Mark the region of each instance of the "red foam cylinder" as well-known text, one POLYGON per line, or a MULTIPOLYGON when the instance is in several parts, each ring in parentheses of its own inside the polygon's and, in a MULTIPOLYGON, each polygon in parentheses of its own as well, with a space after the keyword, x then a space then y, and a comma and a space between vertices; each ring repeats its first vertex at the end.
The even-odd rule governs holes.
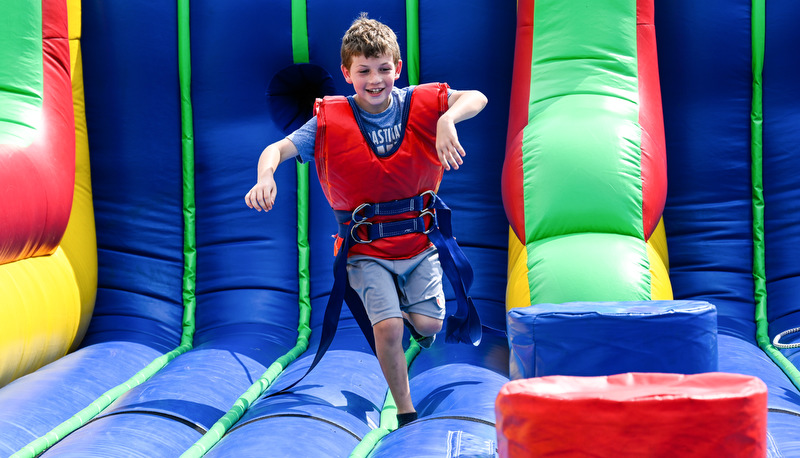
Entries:
POLYGON ((767 386, 757 377, 725 373, 708 373, 689 375, 653 373, 628 373, 603 377, 583 377, 553 376, 512 381, 503 386, 496 400, 497 431, 500 457, 590 456, 595 457, 766 457, 767 386))

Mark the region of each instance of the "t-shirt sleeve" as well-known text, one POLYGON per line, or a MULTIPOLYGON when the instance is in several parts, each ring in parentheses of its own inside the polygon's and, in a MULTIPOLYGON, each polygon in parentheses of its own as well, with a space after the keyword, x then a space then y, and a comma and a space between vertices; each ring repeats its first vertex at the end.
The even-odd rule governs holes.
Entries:
POLYGON ((313 161, 317 127, 317 118, 314 116, 302 126, 290 134, 286 138, 288 139, 294 144, 298 151, 297 160, 302 163, 313 161))

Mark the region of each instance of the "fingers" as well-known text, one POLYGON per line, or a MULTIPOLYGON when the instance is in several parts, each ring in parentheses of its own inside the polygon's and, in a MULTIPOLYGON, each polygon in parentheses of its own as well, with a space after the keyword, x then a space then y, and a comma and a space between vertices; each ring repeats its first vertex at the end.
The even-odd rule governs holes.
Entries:
POLYGON ((446 170, 451 170, 451 166, 454 170, 458 170, 459 166, 463 164, 463 157, 467 154, 459 142, 456 141, 451 144, 442 146, 437 149, 437 153, 442 164, 446 170))
POLYGON ((259 211, 269 211, 273 208, 276 194, 276 189, 267 190, 257 185, 248 192, 245 197, 245 203, 250 208, 259 211))
POLYGON ((250 190, 245 197, 245 202, 248 207, 256 210, 260 212, 263 208, 255 196, 254 190, 250 190))
POLYGON ((437 154, 441 163, 445 170, 451 170, 451 168, 458 170, 463 161, 462 159, 466 154, 462 146, 459 141, 455 126, 449 118, 444 115, 439 118, 437 125, 436 146, 437 154))

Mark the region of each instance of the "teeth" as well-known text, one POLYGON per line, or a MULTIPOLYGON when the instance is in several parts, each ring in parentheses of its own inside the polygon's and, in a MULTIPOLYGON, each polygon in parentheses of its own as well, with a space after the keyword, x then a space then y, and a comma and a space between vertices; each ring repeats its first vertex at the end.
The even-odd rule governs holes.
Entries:
POLYGON ((368 89, 367 92, 373 93, 377 93, 376 94, 382 91, 382 89, 368 89))

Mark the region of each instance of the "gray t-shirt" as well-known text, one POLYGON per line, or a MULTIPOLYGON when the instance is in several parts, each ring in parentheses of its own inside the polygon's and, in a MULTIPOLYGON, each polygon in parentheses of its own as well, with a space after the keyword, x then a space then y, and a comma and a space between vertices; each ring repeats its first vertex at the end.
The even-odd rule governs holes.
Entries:
MULTIPOLYGON (((393 87, 389 107, 381 113, 376 114, 368 113, 356 105, 353 100, 353 96, 348 96, 352 105, 358 108, 362 131, 369 137, 377 155, 382 156, 390 154, 396 146, 401 137, 403 126, 403 112, 410 90, 393 87)), ((317 126, 317 119, 315 115, 302 126, 286 137, 294 144, 298 151, 298 161, 303 162, 313 161, 317 126)), ((448 97, 453 91, 448 89, 448 97)))

